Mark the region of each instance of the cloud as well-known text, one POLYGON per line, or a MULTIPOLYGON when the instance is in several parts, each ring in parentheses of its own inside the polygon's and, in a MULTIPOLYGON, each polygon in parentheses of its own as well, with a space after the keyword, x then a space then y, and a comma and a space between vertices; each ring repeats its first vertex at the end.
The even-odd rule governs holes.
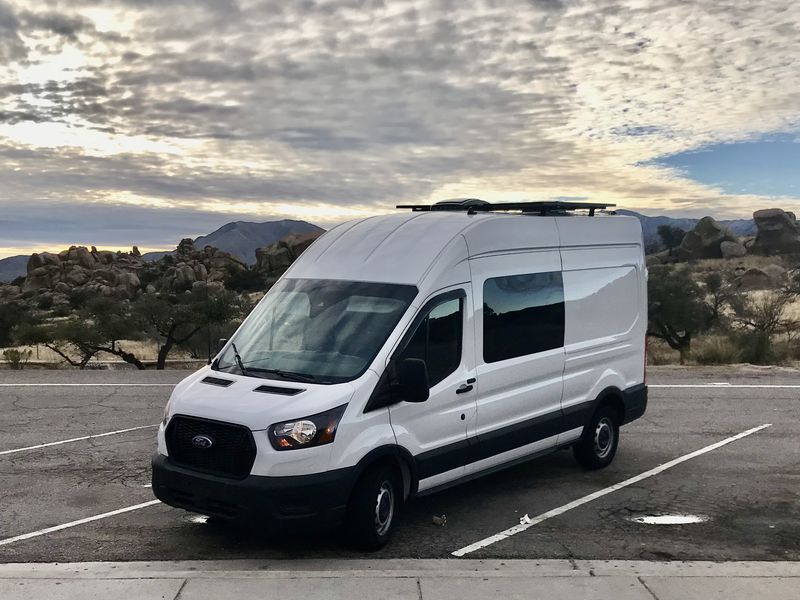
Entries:
MULTIPOLYGON (((643 209, 698 214, 713 209, 719 215, 743 214, 778 200, 726 194, 653 162, 660 157, 723 142, 755 138, 770 131, 800 131, 800 113, 797 103, 800 5, 790 0, 752 0, 723 4, 654 0, 460 2, 409 0, 355 2, 348 0, 206 2, 72 1, 5 5, 0 2, 0 57, 12 67, 0 79, 0 202, 72 206, 77 225, 107 229, 107 222, 91 218, 103 207, 135 208, 174 228, 160 231, 167 246, 184 234, 185 223, 216 223, 219 216, 262 218, 296 205, 298 214, 317 206, 323 219, 345 218, 354 211, 386 209, 396 203, 469 195, 508 199, 578 196, 643 209)), ((0 239, 10 232, 0 223, 0 239)))

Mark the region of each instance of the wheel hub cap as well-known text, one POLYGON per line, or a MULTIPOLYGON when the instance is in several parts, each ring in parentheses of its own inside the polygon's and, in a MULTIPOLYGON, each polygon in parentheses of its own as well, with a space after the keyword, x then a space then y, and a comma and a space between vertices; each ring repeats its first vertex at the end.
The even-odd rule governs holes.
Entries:
POLYGON ((379 535, 383 535, 387 532, 391 525, 394 511, 394 497, 391 484, 387 481, 382 483, 379 489, 376 500, 375 511, 375 523, 376 531, 379 535))
POLYGON ((595 430, 594 443, 596 455, 600 458, 605 458, 611 451, 614 441, 614 431, 613 424, 608 418, 604 418, 599 421, 595 430))

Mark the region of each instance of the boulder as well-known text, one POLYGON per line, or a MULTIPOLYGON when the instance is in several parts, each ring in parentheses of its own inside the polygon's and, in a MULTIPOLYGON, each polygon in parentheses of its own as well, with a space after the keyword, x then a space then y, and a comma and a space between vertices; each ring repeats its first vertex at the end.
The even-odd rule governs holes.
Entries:
POLYGON ((80 246, 82 247, 71 247, 68 252, 67 259, 73 263, 87 269, 92 269, 96 263, 96 259, 87 248, 80 246))
POLYGON ((79 267, 75 267, 68 272, 65 279, 66 283, 67 283, 73 286, 81 286, 85 284, 89 281, 90 277, 86 270, 79 267))
POLYGON ((29 259, 26 267, 27 273, 31 273, 35 269, 50 266, 60 266, 60 261, 57 255, 50 253, 33 253, 29 259))
POLYGON ((738 279, 738 287, 743 290, 760 290, 772 288, 772 281, 768 273, 759 268, 749 268, 738 279))
POLYGON ((788 281, 788 273, 785 268, 777 264, 770 264, 760 269, 770 278, 771 287, 780 287, 785 285, 788 281))
POLYGON ((756 237, 752 248, 753 252, 767 255, 800 253, 800 228, 794 214, 778 208, 761 210, 754 212, 753 216, 757 229, 756 237))
POLYGON ((182 291, 189 290, 194 282, 196 281, 194 270, 191 266, 185 263, 179 263, 174 270, 174 278, 171 282, 170 287, 173 291, 182 291))
POLYGON ((722 258, 727 259, 739 258, 745 256, 747 253, 747 249, 743 244, 725 240, 720 243, 720 249, 722 258))
POLYGON ((712 217, 708 216, 699 220, 694 229, 686 233, 680 245, 675 250, 675 255, 681 260, 693 260, 707 258, 723 258, 721 244, 726 241, 738 243, 738 239, 725 226, 718 223, 712 217))
POLYGON ((267 283, 276 281, 300 255, 319 237, 322 233, 310 233, 302 235, 290 235, 266 247, 256 249, 256 270, 267 283))
POLYGON ((184 258, 189 256, 195 252, 194 241, 190 238, 183 238, 179 243, 176 250, 176 254, 180 257, 184 258))

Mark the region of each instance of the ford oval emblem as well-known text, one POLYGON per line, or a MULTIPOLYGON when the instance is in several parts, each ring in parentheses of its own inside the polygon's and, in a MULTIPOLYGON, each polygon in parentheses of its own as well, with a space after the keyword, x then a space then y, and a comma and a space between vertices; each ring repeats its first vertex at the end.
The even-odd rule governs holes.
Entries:
POLYGON ((215 441, 210 437, 206 435, 197 435, 192 438, 191 442, 194 447, 202 449, 207 449, 212 447, 215 441))

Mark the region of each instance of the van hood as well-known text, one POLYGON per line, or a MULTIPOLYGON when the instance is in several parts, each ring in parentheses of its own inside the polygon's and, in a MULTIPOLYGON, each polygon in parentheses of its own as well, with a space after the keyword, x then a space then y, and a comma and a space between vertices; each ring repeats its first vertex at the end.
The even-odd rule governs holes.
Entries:
POLYGON ((349 402, 356 387, 351 383, 325 385, 241 376, 217 371, 204 367, 178 384, 174 390, 170 399, 168 412, 170 419, 175 413, 243 425, 254 431, 263 430, 278 422, 301 418, 322 412, 349 402))

